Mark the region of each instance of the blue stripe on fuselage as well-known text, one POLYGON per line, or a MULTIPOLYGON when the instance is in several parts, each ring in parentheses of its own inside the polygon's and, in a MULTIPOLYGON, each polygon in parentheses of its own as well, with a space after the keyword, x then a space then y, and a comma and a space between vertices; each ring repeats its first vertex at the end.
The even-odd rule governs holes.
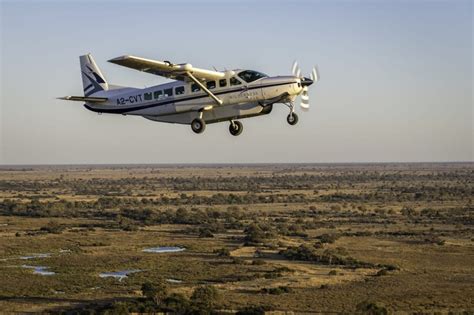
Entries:
MULTIPOLYGON (((108 113, 116 113, 121 114, 134 111, 151 108, 153 107, 165 105, 172 103, 177 103, 206 97, 210 97, 206 94, 199 95, 190 97, 184 97, 180 99, 174 99, 146 105, 139 105, 134 107, 122 108, 108 108, 110 109, 92 107, 86 104, 84 106, 88 109, 95 112, 108 113)), ((276 86, 296 83, 296 81, 292 81, 290 82, 278 83, 270 84, 262 86, 255 86, 245 89, 245 87, 240 87, 237 89, 230 90, 213 93, 215 95, 221 95, 240 91, 241 90, 251 90, 261 88, 271 87, 276 86)))

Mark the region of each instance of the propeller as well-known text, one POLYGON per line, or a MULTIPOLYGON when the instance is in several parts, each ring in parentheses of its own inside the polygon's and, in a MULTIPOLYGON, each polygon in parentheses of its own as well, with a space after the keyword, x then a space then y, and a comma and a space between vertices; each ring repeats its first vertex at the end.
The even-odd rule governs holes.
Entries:
POLYGON ((319 81, 319 75, 316 66, 313 67, 311 72, 310 74, 310 78, 305 77, 301 77, 301 70, 299 66, 297 61, 295 60, 292 67, 292 74, 297 77, 301 79, 301 84, 303 88, 302 90, 300 107, 305 111, 309 110, 309 100, 308 87, 315 82, 319 81))

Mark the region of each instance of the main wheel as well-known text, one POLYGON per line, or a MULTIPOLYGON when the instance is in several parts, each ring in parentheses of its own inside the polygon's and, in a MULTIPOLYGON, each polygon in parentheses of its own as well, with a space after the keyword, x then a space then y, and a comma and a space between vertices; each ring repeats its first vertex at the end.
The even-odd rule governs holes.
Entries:
POLYGON ((230 133, 234 136, 237 136, 241 134, 243 130, 243 126, 242 123, 238 121, 235 121, 229 125, 229 129, 230 133))
POLYGON ((191 127, 194 132, 198 134, 203 132, 205 129, 205 125, 206 127, 204 120, 199 118, 195 118, 191 123, 191 127))
POLYGON ((296 113, 291 113, 287 116, 287 120, 288 124, 293 125, 297 124, 298 120, 298 115, 297 117, 296 113))

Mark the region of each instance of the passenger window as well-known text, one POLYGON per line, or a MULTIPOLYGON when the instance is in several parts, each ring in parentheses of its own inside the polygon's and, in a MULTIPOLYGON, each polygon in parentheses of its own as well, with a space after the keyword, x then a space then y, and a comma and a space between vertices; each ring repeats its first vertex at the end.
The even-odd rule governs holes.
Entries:
POLYGON ((234 77, 231 77, 230 80, 230 84, 231 86, 240 85, 241 83, 239 80, 234 77))
POLYGON ((199 92, 201 89, 199 85, 195 83, 191 85, 191 91, 194 92, 199 92))
POLYGON ((216 86, 216 81, 210 81, 206 83, 207 88, 210 89, 214 89, 216 86))
POLYGON ((159 90, 161 91, 155 91, 154 94, 154 99, 158 99, 162 97, 163 91, 159 90))
POLYGON ((167 89, 164 90, 164 95, 165 97, 169 97, 173 95, 173 89, 171 88, 167 89))
POLYGON ((144 93, 144 100, 152 100, 152 94, 151 92, 149 93, 144 93))
POLYGON ((181 87, 176 87, 175 90, 175 95, 180 95, 184 94, 185 90, 185 87, 183 86, 179 86, 181 87))
POLYGON ((220 80, 219 81, 219 85, 220 87, 224 87, 227 86, 227 79, 222 79, 220 80))

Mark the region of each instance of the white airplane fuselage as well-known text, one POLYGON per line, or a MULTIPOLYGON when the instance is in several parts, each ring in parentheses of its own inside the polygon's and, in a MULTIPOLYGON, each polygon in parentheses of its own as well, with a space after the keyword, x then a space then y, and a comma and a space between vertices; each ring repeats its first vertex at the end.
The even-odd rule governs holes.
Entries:
POLYGON ((168 61, 161 61, 129 55, 125 55, 111 59, 109 62, 132 69, 174 80, 175 81, 142 89, 131 87, 122 87, 109 84, 90 53, 79 57, 83 89, 83 95, 59 97, 63 100, 85 102, 84 106, 89 110, 101 113, 141 116, 152 121, 190 125, 193 132, 200 134, 205 130, 206 124, 225 121, 229 121, 229 132, 234 136, 241 135, 244 126, 238 119, 270 114, 275 103, 283 103, 290 109, 286 121, 293 126, 298 122, 298 116, 295 112, 294 100, 301 94, 301 110, 309 109, 308 87, 318 80, 317 69, 313 67, 310 78, 302 76, 297 62, 293 63, 292 75, 270 77, 255 70, 230 70, 226 71, 210 70, 195 67, 188 63, 175 64, 168 61))
POLYGON ((208 85, 208 89, 221 100, 223 104, 217 104, 208 94, 191 82, 176 81, 142 89, 125 87, 112 87, 108 90, 95 93, 93 97, 107 97, 107 101, 98 104, 86 102, 85 107, 90 110, 101 113, 109 113, 127 115, 138 115, 154 121, 184 124, 189 124, 196 118, 200 116, 208 123, 230 120, 267 114, 271 111, 273 103, 293 101, 302 91, 301 78, 294 76, 265 77, 249 83, 240 78, 236 74, 239 70, 230 71, 224 79, 214 81, 215 87, 208 85))

